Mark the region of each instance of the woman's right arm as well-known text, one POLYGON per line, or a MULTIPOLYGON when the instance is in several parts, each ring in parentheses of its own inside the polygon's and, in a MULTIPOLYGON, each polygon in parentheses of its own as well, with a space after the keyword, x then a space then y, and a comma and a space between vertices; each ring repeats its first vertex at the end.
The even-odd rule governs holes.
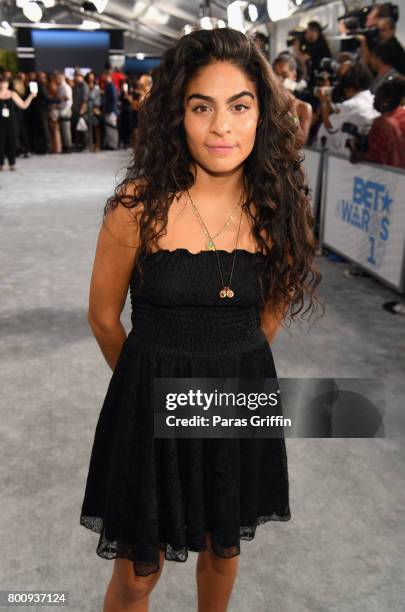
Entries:
MULTIPOLYGON (((87 319, 104 357, 112 370, 114 370, 127 335, 120 320, 120 316, 125 304, 131 275, 135 262, 135 253, 138 240, 138 226, 134 211, 119 203, 107 213, 99 232, 91 278, 87 319)), ((123 193, 134 192, 134 185, 127 187, 123 193)))
POLYGON ((18 93, 12 90, 11 95, 13 100, 18 107, 24 110, 28 108, 32 101, 32 100, 36 95, 31 92, 28 97, 24 100, 20 97, 18 93))

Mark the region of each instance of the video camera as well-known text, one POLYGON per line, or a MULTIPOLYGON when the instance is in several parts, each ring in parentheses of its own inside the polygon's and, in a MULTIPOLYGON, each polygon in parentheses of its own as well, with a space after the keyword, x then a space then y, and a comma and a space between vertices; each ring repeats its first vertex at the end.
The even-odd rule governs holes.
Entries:
MULTIPOLYGON (((366 22, 367 16, 373 8, 373 4, 359 9, 347 10, 345 14, 338 19, 343 22, 349 35, 362 34, 374 39, 378 34, 378 28, 376 27, 366 28, 366 22)), ((381 16, 391 18, 396 23, 399 17, 399 9, 398 5, 388 2, 381 6, 381 16)))

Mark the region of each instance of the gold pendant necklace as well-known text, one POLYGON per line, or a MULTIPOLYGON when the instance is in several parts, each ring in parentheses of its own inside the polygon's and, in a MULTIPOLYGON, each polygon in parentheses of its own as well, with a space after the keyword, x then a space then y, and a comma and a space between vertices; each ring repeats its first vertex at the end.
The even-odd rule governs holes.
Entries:
MULTIPOLYGON (((243 204, 241 207, 241 211, 237 235, 230 276, 228 284, 226 285, 223 278, 222 271, 217 250, 214 242, 208 231, 208 230, 187 189, 187 193, 194 212, 201 224, 204 232, 209 239, 207 245, 208 250, 215 250, 222 286, 219 292, 219 296, 222 298, 228 297, 229 298, 233 298, 235 294, 230 286, 233 273, 238 241, 243 210, 243 204)), ((237 206, 239 206, 242 200, 243 192, 242 193, 237 206)), ((226 223, 229 224, 230 220, 226 223)))

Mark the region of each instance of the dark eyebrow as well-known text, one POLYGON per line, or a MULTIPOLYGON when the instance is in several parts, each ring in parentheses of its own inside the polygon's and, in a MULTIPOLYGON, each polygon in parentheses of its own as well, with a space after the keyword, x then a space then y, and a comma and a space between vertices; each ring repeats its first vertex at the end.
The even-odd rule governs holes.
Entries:
MULTIPOLYGON (((205 100, 209 102, 214 102, 214 98, 198 93, 193 93, 187 97, 186 102, 188 102, 194 98, 201 99, 205 100)), ((243 96, 250 96, 254 101, 254 95, 250 92, 246 90, 243 91, 237 94, 235 94, 226 100, 227 104, 243 96)))

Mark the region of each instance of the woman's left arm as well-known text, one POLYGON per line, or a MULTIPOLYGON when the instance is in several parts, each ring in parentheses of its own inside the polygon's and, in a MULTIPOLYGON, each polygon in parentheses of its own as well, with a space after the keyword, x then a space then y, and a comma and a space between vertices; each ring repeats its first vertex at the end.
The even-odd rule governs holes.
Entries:
MULTIPOLYGON (((261 320, 261 327, 269 343, 271 343, 275 336, 277 331, 278 330, 288 311, 290 303, 290 298, 287 298, 275 305, 270 298, 267 302, 260 316, 261 320)), ((291 266, 293 262, 293 258, 290 252, 287 256, 288 264, 291 266)), ((290 288, 290 296, 292 291, 290 288)))
POLYGON ((261 327, 269 343, 272 342, 288 310, 289 301, 286 301, 283 306, 278 306, 276 309, 271 302, 268 302, 265 307, 261 314, 261 327))

